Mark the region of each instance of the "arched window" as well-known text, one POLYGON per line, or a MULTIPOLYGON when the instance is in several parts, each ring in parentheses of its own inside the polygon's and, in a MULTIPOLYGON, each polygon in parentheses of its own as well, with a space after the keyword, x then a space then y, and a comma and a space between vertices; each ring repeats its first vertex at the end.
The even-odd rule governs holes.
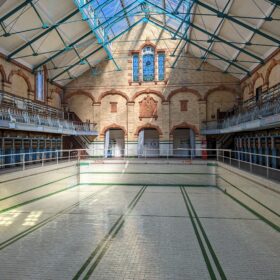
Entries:
POLYGON ((137 54, 133 54, 133 81, 135 82, 139 81, 139 55, 137 54))
POLYGON ((143 50, 142 52, 143 64, 143 81, 153 81, 155 78, 155 59, 154 52, 155 52, 154 48, 150 46, 146 46, 143 50))
POLYGON ((41 69, 36 72, 36 99, 40 101, 45 101, 45 74, 44 69, 41 69))
POLYGON ((159 53, 158 56, 158 79, 159 81, 163 81, 165 78, 165 54, 163 53, 159 53))

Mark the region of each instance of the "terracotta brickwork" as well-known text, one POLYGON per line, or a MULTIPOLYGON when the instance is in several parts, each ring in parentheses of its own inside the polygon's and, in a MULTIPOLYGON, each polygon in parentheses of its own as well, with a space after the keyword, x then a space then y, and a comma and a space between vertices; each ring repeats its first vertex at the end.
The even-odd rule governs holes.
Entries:
POLYGON ((254 72, 252 76, 242 81, 241 85, 243 96, 243 100, 245 101, 255 96, 257 88, 262 87, 263 92, 271 88, 280 83, 280 51, 279 51, 273 55, 264 65, 260 67, 255 71, 254 72))
MULTIPOLYGON (((154 128, 160 132, 160 139, 166 141, 172 138, 171 132, 173 128, 192 128, 198 136, 203 121, 216 119, 216 110, 225 111, 237 102, 241 94, 240 81, 236 78, 229 74, 225 74, 209 64, 205 64, 202 71, 194 71, 201 65, 201 60, 184 53, 179 59, 175 68, 170 68, 177 57, 170 56, 178 44, 178 40, 170 40, 170 34, 162 32, 159 41, 152 40, 159 31, 156 27, 143 23, 122 37, 120 42, 112 45, 115 60, 123 71, 116 71, 113 62, 109 60, 103 62, 98 65, 98 75, 94 75, 89 71, 73 81, 66 86, 64 102, 68 104, 69 109, 74 111, 83 120, 91 118, 96 122, 99 135, 95 140, 104 141, 103 129, 113 125, 117 125, 125 129, 128 141, 137 141, 138 131, 144 128, 154 128), (132 83, 132 54, 137 51, 140 53, 142 48, 148 45, 154 46, 157 51, 165 52, 165 81, 132 83), (156 115, 147 115, 147 107, 140 105, 148 98, 153 101, 152 106, 156 115), (111 113, 111 102, 117 102, 117 113, 111 113), (181 100, 187 100, 187 110, 181 111, 181 100), (148 117, 143 119, 143 113, 148 117)), ((143 71, 140 67, 139 71, 143 71)))
MULTIPOLYGON (((21 97, 35 101, 35 77, 33 73, 25 67, 17 63, 10 62, 5 60, 4 57, 0 56, 0 89, 5 92, 12 94, 16 96, 21 97)), ((48 83, 46 87, 47 95, 46 93, 44 104, 57 108, 61 108, 62 94, 62 89, 55 85, 48 83)))

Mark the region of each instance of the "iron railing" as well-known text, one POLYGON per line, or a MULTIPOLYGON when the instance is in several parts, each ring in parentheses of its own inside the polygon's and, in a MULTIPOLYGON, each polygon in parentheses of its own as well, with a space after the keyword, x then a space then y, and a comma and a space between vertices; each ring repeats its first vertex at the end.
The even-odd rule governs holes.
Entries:
POLYGON ((74 150, 46 150, 42 152, 8 154, 0 155, 0 167, 4 173, 9 169, 14 170, 25 170, 25 169, 39 166, 43 166, 47 164, 58 164, 61 162, 87 160, 99 160, 106 161, 119 160, 123 161, 130 160, 137 157, 137 161, 147 161, 155 159, 170 160, 174 159, 181 160, 186 163, 191 163, 198 160, 203 161, 222 162, 229 165, 273 180, 280 181, 280 156, 269 155, 222 149, 175 149, 162 151, 158 149, 146 149, 140 154, 129 152, 127 149, 123 150, 107 152, 103 149, 78 149, 74 150))
POLYGON ((0 108, 0 121, 6 121, 12 124, 24 124, 32 126, 43 126, 60 129, 68 129, 76 131, 93 131, 96 125, 95 123, 85 123, 60 119, 49 116, 43 115, 36 113, 32 113, 25 111, 20 110, 11 108, 0 108))
POLYGON ((244 123, 264 118, 273 115, 280 114, 280 84, 278 84, 271 88, 260 96, 258 101, 256 101, 255 97, 247 100, 242 104, 243 105, 232 112, 234 113, 230 113, 228 117, 221 121, 208 121, 204 123, 203 128, 208 130, 219 129, 223 129, 235 126, 244 123))

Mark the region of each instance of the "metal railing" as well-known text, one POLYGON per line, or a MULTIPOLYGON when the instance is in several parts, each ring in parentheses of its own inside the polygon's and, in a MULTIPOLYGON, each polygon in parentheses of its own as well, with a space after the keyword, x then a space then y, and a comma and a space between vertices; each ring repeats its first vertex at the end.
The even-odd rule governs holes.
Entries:
POLYGON ((42 126, 60 129, 68 129, 76 131, 94 131, 96 124, 94 123, 83 123, 61 119, 55 118, 52 117, 20 110, 11 108, 0 108, 0 120, 7 121, 16 124, 16 123, 29 125, 36 126, 42 126))
POLYGON ((3 91, 0 91, 0 101, 1 107, 13 108, 15 109, 24 110, 31 113, 42 113, 57 117, 58 118, 63 118, 64 113, 62 110, 46 105, 38 103, 26 98, 20 97, 7 93, 3 91))
POLYGON ((138 155, 137 152, 128 152, 128 150, 120 150, 115 153, 112 150, 112 153, 105 153, 105 149, 92 149, 88 150, 82 149, 76 150, 51 150, 39 152, 26 153, 8 154, 0 156, 0 167, 4 173, 6 169, 17 170, 25 170, 25 169, 39 166, 43 166, 47 164, 58 164, 62 162, 78 161, 83 160, 91 160, 95 159, 104 161, 119 160, 127 161, 126 160, 135 158, 141 162, 141 160, 147 161, 155 159, 169 160, 174 159, 181 160, 187 163, 191 163, 196 160, 205 161, 221 162, 248 172, 274 180, 280 181, 280 156, 275 156, 263 154, 257 154, 246 152, 221 149, 172 149, 163 151, 158 149, 147 149, 138 155))
POLYGON ((236 108, 233 112, 229 112, 229 116, 224 119, 225 120, 220 121, 214 120, 216 121, 208 121, 204 123, 203 128, 208 130, 215 129, 223 129, 238 125, 243 123, 252 121, 260 119, 277 114, 280 114, 280 84, 277 85, 269 89, 261 94, 258 101, 253 97, 245 101, 240 107, 236 108))

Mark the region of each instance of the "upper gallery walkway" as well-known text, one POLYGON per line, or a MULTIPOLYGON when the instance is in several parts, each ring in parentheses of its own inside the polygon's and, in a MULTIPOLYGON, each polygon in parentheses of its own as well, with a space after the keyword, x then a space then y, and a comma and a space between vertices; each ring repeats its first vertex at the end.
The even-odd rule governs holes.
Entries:
POLYGON ((229 112, 227 117, 220 121, 213 121, 205 123, 202 129, 202 134, 221 134, 245 131, 252 131, 266 129, 274 127, 279 127, 280 123, 280 83, 262 93, 257 97, 253 97, 248 100, 242 104, 239 108, 235 108, 229 112))
POLYGON ((95 129, 95 123, 71 121, 66 119, 64 112, 58 109, 35 102, 0 91, 0 128, 4 129, 26 131, 40 132, 69 135, 99 135, 95 129))

